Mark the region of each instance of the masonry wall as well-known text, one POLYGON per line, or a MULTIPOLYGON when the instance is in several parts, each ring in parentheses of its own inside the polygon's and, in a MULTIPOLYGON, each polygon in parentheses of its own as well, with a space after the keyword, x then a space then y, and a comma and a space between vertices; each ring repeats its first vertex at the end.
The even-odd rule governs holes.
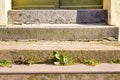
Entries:
POLYGON ((0 0, 0 25, 7 25, 7 11, 11 9, 11 0, 0 0))
POLYGON ((116 25, 120 27, 120 0, 111 0, 111 24, 116 25))
MULTIPOLYGON (((111 0, 111 24, 114 25, 118 26, 120 29, 120 0, 111 0)), ((119 42, 120 40, 120 30, 119 32, 119 42)))

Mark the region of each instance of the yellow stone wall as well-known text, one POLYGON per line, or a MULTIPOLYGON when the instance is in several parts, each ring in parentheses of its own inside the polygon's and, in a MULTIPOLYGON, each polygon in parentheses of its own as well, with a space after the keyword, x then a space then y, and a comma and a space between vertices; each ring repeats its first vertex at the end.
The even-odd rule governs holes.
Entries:
POLYGON ((111 24, 111 0, 103 0, 103 9, 104 9, 108 10, 108 24, 111 24))
POLYGON ((111 0, 111 24, 116 25, 119 27, 120 27, 120 0, 111 0))
MULTIPOLYGON (((120 4, 120 0, 111 0, 111 25, 117 25, 115 26, 119 27, 120 30, 120 4)), ((119 42, 120 40, 120 31, 119 32, 119 42)))
POLYGON ((11 9, 11 0, 0 0, 0 25, 7 25, 7 11, 11 9))

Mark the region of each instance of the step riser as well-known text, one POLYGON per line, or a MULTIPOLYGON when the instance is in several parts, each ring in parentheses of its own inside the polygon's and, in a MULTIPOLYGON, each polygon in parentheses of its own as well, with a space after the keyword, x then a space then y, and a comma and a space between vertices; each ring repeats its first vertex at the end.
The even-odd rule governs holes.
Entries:
POLYGON ((113 37, 117 39, 118 37, 118 29, 117 27, 113 28, 115 27, 109 28, 89 28, 89 25, 88 28, 0 28, 0 40, 32 40, 30 39, 37 40, 48 40, 57 41, 55 40, 60 41, 66 41, 71 40, 75 41, 79 40, 77 41, 81 40, 79 41, 83 40, 82 41, 86 40, 84 41, 89 40, 102 40, 110 38, 108 37, 113 37))
MULTIPOLYGON (((59 53, 61 54, 65 54, 73 58, 74 61, 80 63, 80 61, 83 61, 83 59, 94 59, 99 61, 100 62, 105 63, 103 62, 108 63, 106 62, 111 63, 114 59, 114 61, 119 59, 120 57, 120 53, 119 55, 120 51, 118 50, 70 50, 72 51, 68 50, 58 50, 59 53)), ((43 63, 48 63, 48 62, 52 57, 53 59, 53 51, 57 51, 56 50, 0 50, 0 59, 7 59, 13 61, 15 61, 19 59, 20 58, 31 59, 33 61, 37 61, 43 63)))
POLYGON ((98 9, 93 9, 85 10, 87 9, 82 9, 80 10, 12 10, 8 12, 8 23, 11 24, 38 24, 45 23, 49 24, 47 23, 54 24, 77 24, 75 23, 79 24, 92 23, 101 23, 106 24, 107 22, 107 12, 106 10, 98 9))
POLYGON ((0 80, 119 80, 120 78, 120 74, 24 74, 18 75, 20 74, 9 75, 3 74, 5 75, 0 75, 0 80))

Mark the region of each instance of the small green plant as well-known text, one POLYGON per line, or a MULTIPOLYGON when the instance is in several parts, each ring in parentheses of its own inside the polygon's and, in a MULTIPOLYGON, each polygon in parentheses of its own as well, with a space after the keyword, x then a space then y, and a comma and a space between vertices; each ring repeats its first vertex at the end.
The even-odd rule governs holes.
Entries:
POLYGON ((93 66, 97 65, 99 62, 97 60, 93 59, 85 59, 81 62, 84 64, 90 65, 93 66))
POLYGON ((13 62, 16 64, 27 64, 25 65, 33 64, 35 62, 31 60, 33 59, 29 59, 20 57, 21 58, 19 58, 13 62))
POLYGON ((116 59, 118 60, 112 61, 112 63, 120 64, 120 59, 116 59))
POLYGON ((74 63, 73 59, 64 54, 65 55, 60 55, 58 51, 54 51, 53 54, 54 56, 53 63, 57 65, 67 65, 74 64, 74 63))
POLYGON ((1 60, 0 61, 0 67, 10 66, 12 63, 13 62, 3 59, 1 60))

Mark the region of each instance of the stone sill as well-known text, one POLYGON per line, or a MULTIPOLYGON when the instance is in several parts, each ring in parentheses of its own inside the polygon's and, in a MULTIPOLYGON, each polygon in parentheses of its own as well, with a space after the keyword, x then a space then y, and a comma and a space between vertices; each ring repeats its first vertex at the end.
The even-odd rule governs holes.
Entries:
POLYGON ((89 66, 81 64, 72 65, 68 66, 57 66, 55 65, 41 64, 25 65, 12 65, 12 67, 8 68, 10 67, 1 67, 0 70, 0 74, 49 74, 47 73, 54 74, 54 73, 61 74, 61 73, 64 74, 62 73, 68 74, 66 73, 70 74, 74 73, 79 74, 86 74, 84 73, 91 74, 105 74, 109 73, 109 74, 113 73, 111 74, 116 73, 114 74, 119 73, 120 73, 120 64, 113 64, 104 63, 94 66, 89 66))

